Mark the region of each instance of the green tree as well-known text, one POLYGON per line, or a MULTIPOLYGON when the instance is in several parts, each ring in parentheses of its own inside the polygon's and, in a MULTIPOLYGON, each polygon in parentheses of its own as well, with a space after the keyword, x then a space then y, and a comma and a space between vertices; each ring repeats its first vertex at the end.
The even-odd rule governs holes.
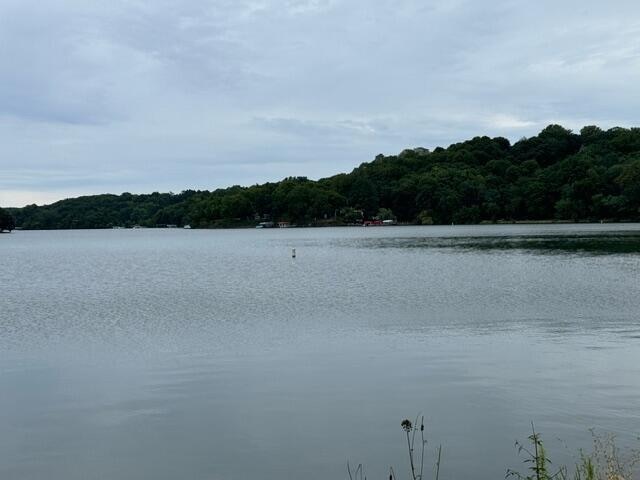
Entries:
POLYGON ((363 218, 362 211, 356 209, 352 207, 345 207, 340 210, 340 217, 343 223, 352 224, 361 223, 363 218))
POLYGON ((377 213, 376 217, 380 220, 384 221, 385 220, 395 220, 398 218, 392 213, 394 212, 390 209, 386 208, 380 208, 377 213))
POLYGON ((0 232, 7 231, 11 232, 15 227, 15 220, 13 216, 6 210, 0 207, 0 232))
POLYGON ((619 187, 627 205, 627 213, 634 217, 640 214, 640 156, 629 163, 623 166, 621 174, 616 178, 616 182, 619 187))

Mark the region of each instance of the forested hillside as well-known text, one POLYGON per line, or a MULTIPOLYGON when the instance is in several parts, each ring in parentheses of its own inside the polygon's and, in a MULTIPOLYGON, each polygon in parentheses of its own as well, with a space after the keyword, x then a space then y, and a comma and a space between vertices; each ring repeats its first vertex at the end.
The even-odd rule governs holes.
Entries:
POLYGON ((474 223, 485 221, 549 220, 640 221, 640 128, 615 128, 605 131, 595 126, 584 127, 578 135, 558 125, 550 125, 536 136, 523 139, 512 145, 506 138, 479 137, 432 151, 421 148, 406 150, 395 156, 378 155, 372 162, 362 164, 351 172, 315 181, 300 177, 248 187, 235 186, 210 192, 187 190, 179 194, 168 193, 105 195, 90 196, 60 201, 46 206, 30 206, 12 210, 17 225, 26 229, 106 228, 114 226, 155 226, 171 224, 205 228, 250 225, 266 220, 285 221, 300 225, 357 223, 374 217, 395 218, 400 222, 429 224, 474 223))

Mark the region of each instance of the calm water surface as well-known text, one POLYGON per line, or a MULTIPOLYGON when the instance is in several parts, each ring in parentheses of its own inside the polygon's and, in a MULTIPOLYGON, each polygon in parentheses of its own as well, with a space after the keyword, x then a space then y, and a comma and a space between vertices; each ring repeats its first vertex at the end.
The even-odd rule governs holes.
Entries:
POLYGON ((401 419, 425 413, 430 452, 443 443, 442 479, 503 478, 506 468, 521 466, 512 442, 527 437, 532 419, 547 438, 551 455, 566 462, 577 448, 590 446, 589 427, 614 432, 628 445, 640 432, 640 226, 636 225, 471 226, 199 231, 151 230, 21 232, 0 236, 2 262, 0 316, 0 479, 95 479, 346 479, 345 461, 365 464, 370 478, 385 478, 389 465, 406 474, 401 419))

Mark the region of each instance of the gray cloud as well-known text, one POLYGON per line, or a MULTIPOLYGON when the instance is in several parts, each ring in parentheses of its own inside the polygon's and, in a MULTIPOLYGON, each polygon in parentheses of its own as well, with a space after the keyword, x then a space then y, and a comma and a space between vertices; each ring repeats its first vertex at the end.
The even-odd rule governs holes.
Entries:
POLYGON ((395 153, 407 147, 446 145, 478 134, 501 135, 514 139, 533 134, 548 123, 559 122, 571 128, 596 123, 606 127, 635 125, 640 99, 640 4, 623 0, 612 3, 576 1, 550 2, 443 0, 434 1, 292 0, 182 0, 87 2, 76 0, 4 0, 0 10, 0 205, 19 205, 87 193, 205 188, 276 180, 289 175, 324 176, 348 170, 380 153, 395 153))

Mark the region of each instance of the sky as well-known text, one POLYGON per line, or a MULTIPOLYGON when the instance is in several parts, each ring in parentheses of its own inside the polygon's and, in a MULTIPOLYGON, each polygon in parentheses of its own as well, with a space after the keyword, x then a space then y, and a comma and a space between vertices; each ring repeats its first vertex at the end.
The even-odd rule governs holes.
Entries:
POLYGON ((288 176, 319 178, 350 170, 380 154, 396 154, 406 148, 444 146, 480 135, 503 136, 515 141, 556 122, 575 130, 594 123, 604 128, 640 126, 640 1, 508 0, 109 0, 1 0, 0 5, 0 206, 44 204, 65 198, 98 193, 143 193, 205 189, 277 181, 288 176))

